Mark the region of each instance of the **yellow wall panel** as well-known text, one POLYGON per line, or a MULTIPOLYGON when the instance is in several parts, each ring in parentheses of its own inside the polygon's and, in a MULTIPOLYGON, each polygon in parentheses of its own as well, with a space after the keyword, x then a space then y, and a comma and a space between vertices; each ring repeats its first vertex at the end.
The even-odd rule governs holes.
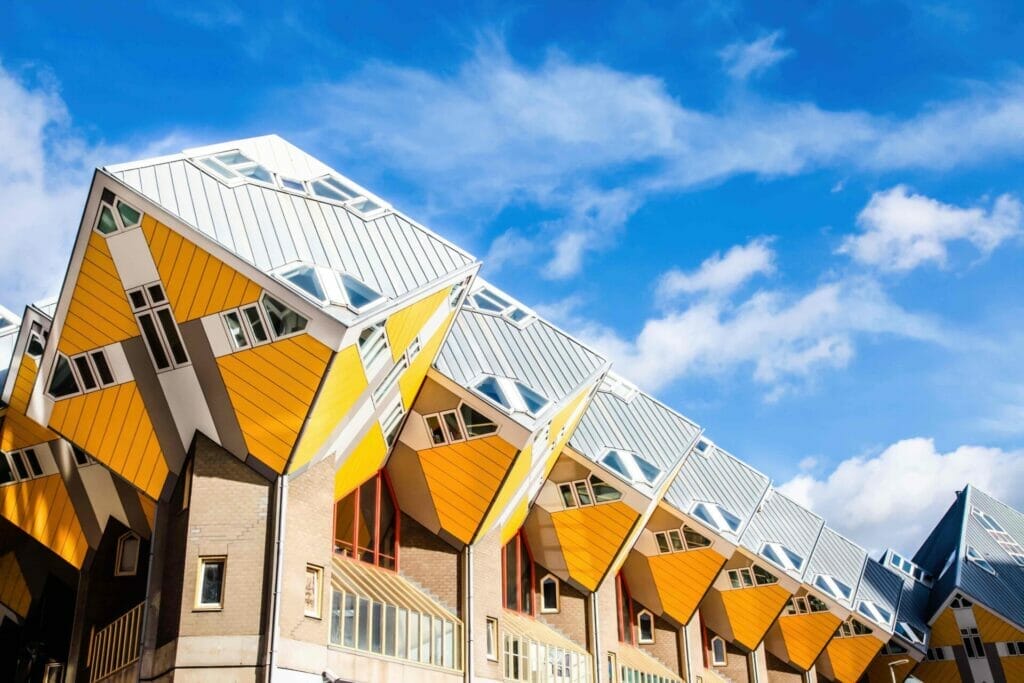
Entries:
POLYGON ((778 624, 790 663, 803 670, 809 670, 833 636, 842 621, 837 616, 829 612, 814 613, 779 616, 778 624))
POLYGON ((1011 625, 1001 618, 979 604, 975 604, 972 609, 977 623, 982 640, 986 643, 1017 641, 1024 641, 1024 632, 1011 625))
POLYGON ((503 546, 511 540, 522 526, 528 516, 529 510, 529 500, 524 496, 516 506, 512 513, 503 525, 501 532, 501 543, 503 546))
POLYGON ((0 514, 54 552, 76 568, 80 568, 88 545, 79 542, 84 536, 69 496, 60 475, 55 474, 27 481, 0 487, 0 514))
POLYGON ((892 683, 894 672, 896 682, 901 683, 909 675, 916 665, 915 661, 906 655, 893 655, 879 654, 872 662, 867 673, 869 683, 892 683), (903 660, 905 663, 890 667, 890 664, 903 660))
POLYGON ((947 607, 935 621, 932 627, 929 643, 929 647, 953 646, 962 644, 959 628, 956 622, 952 609, 947 607))
POLYGON ((176 318, 180 322, 191 320, 256 301, 261 293, 260 287, 234 269, 195 245, 178 233, 146 215, 141 225, 176 318))
POLYGON ((308 335, 304 334, 272 343, 251 348, 218 358, 217 362, 250 453, 277 472, 283 472, 317 391, 331 354, 328 348, 308 335))
POLYGON ((749 649, 754 649, 761 641, 778 616, 791 595, 788 591, 777 585, 770 585, 721 591, 721 599, 736 642, 749 649))
POLYGON ((427 343, 423 347, 420 352, 412 361, 409 368, 405 370, 399 379, 399 389, 404 407, 407 411, 411 406, 425 379, 427 373, 439 350, 448 329, 456 313, 452 311, 427 343))
POLYGON ((558 511, 551 514, 552 521, 570 577, 592 592, 596 589, 633 525, 639 517, 639 513, 621 500, 613 502, 558 511))
POLYGON ((441 527, 466 544, 472 539, 516 454, 515 447, 497 436, 489 436, 424 450, 417 453, 441 527))
POLYGON ((50 427, 70 441, 83 448, 99 461, 155 499, 159 497, 168 473, 168 468, 140 394, 134 381, 56 402, 50 418, 50 427))
POLYGON ((961 679, 956 662, 948 660, 946 661, 925 661, 920 663, 913 671, 914 676, 918 678, 924 683, 961 683, 961 679))
POLYGON ((881 649, 884 643, 873 635, 864 635, 851 637, 833 638, 826 647, 826 653, 829 659, 834 676, 834 680, 838 683, 857 683, 881 649))
POLYGON ((384 439, 379 423, 374 422, 359 444, 352 450, 335 475, 335 501, 341 499, 376 473, 383 465, 387 455, 387 445, 384 439))
POLYGON ((0 602, 21 617, 26 618, 31 604, 31 595, 18 562, 12 551, 0 557, 0 602))
POLYGON ((335 354, 309 416, 294 455, 289 471, 293 471, 306 465, 326 443, 334 430, 343 420, 367 386, 367 382, 357 345, 352 345, 335 354))
POLYGON ((68 355, 72 355, 122 341, 139 335, 138 327, 129 307, 125 293, 105 239, 96 232, 91 232, 83 261, 76 280, 58 344, 58 349, 68 355))
POLYGON ((711 548, 701 548, 689 551, 658 555, 647 558, 663 610, 667 614, 681 623, 688 623, 693 614, 725 563, 726 558, 711 548))
POLYGON ((481 537, 490 530, 512 502, 513 497, 517 490, 525 481, 530 471, 532 460, 532 442, 523 447, 514 458, 512 465, 504 481, 495 495, 494 500, 483 522, 477 530, 477 537, 481 537))
POLYGON ((1005 680, 1011 682, 1024 681, 1024 657, 1017 656, 1011 657, 1003 657, 999 660, 1002 666, 1005 680))
POLYGON ((406 351, 410 343, 420 332, 425 324, 438 308, 447 298, 449 290, 445 288, 392 314, 385 322, 385 328, 393 358, 396 362, 406 351))

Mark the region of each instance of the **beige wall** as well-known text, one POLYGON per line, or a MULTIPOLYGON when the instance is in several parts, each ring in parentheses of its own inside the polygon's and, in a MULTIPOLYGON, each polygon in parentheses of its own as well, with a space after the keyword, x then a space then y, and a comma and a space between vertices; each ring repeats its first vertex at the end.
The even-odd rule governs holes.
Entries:
POLYGON ((403 513, 401 523, 399 570, 400 574, 421 588, 454 614, 460 614, 459 596, 460 570, 459 551, 422 526, 411 517, 403 513))
POLYGON ((474 680, 503 680, 500 664, 501 654, 501 639, 500 632, 497 645, 498 661, 489 661, 486 656, 486 619, 490 617, 499 618, 499 628, 503 610, 501 578, 501 542, 499 529, 494 529, 475 544, 472 549, 472 568, 474 580, 473 595, 473 613, 471 622, 467 620, 466 627, 473 639, 471 652, 473 660, 474 680))

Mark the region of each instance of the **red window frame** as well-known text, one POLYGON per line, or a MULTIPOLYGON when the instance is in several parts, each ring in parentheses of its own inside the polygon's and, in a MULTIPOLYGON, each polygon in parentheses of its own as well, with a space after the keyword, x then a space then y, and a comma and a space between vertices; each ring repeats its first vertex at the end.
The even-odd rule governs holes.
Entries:
POLYGON ((620 642, 635 646, 637 642, 635 630, 636 624, 634 605, 628 588, 628 584, 623 574, 619 573, 616 577, 616 602, 618 633, 620 642))
POLYGON ((507 608, 533 617, 536 612, 536 597, 535 593, 536 575, 536 570, 532 554, 527 539, 521 529, 502 547, 501 562, 501 580, 503 605, 507 608), (514 547, 515 553, 515 582, 516 596, 515 608, 509 608, 507 572, 508 568, 510 547, 514 547), (527 570, 529 574, 528 586, 529 594, 529 610, 525 611, 521 608, 524 601, 524 595, 522 595, 524 550, 526 556, 527 570))
POLYGON ((401 514, 390 478, 385 470, 381 469, 375 475, 358 486, 349 494, 334 504, 335 511, 332 522, 334 540, 332 545, 334 553, 353 558, 389 571, 398 571, 400 558, 401 534, 401 514), (359 526, 358 521, 361 509, 361 498, 364 485, 374 479, 374 525, 372 537, 372 548, 359 545, 359 526), (381 552, 381 499, 383 494, 388 495, 394 511, 394 556, 381 552), (337 530, 337 506, 352 498, 353 513, 352 536, 348 541, 339 538, 337 530), (393 567, 382 566, 381 558, 391 559, 393 567), (364 559, 364 554, 370 554, 372 559, 364 559))

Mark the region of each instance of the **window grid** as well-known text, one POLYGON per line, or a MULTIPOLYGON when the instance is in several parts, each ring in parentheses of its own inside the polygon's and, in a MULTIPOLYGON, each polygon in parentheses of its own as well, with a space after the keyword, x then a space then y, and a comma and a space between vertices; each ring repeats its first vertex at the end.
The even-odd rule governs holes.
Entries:
POLYGON ((460 403, 457 409, 438 412, 423 416, 429 437, 433 446, 440 446, 495 434, 498 430, 498 425, 465 403, 460 403))
POLYGON ((676 552, 688 551, 711 546, 711 541, 688 526, 685 525, 679 529, 656 532, 655 537, 660 555, 676 552))
POLYGON ((743 589, 758 586, 770 585, 778 582, 778 578, 768 572, 758 565, 754 564, 748 567, 744 567, 728 570, 727 575, 732 589, 743 589))
POLYGON ((176 322, 162 286, 158 282, 127 291, 127 295, 150 356, 158 373, 189 365, 189 359, 176 322))
POLYGON ((961 638, 968 658, 973 659, 985 658, 983 643, 980 637, 978 628, 968 628, 960 629, 961 638))
POLYGON ((621 493, 613 487, 609 485, 595 475, 591 475, 588 479, 559 483, 558 486, 563 506, 566 509, 591 506, 618 501, 621 497, 621 493))
POLYGON ((591 658, 576 652, 506 632, 503 639, 504 668, 504 679, 510 681, 528 681, 532 683, 588 683, 591 679, 589 667, 591 658))
POLYGON ((400 558, 401 514, 389 477, 383 469, 335 504, 334 553, 349 557, 389 570, 398 571, 400 558), (365 531, 366 535, 360 538, 360 530, 365 531))

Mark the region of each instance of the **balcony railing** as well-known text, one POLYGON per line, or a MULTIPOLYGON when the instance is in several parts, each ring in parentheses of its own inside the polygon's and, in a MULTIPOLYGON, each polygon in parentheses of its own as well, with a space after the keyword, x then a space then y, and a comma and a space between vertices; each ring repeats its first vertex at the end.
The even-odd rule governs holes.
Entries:
POLYGON ((139 645, 144 603, 140 603, 101 630, 91 632, 87 662, 90 683, 95 683, 115 674, 132 665, 139 660, 139 645))

